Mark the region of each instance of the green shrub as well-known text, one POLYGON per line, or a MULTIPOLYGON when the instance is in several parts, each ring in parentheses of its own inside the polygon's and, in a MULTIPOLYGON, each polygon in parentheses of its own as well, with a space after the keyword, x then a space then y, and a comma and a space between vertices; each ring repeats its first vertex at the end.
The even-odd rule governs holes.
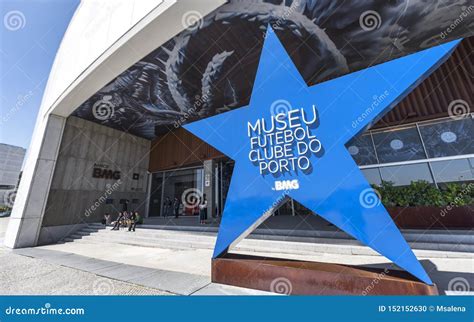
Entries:
POLYGON ((446 185, 443 190, 443 194, 446 204, 453 204, 458 206, 469 205, 474 204, 474 183, 465 184, 459 185, 461 184, 455 184, 451 183, 446 185))
POLYGON ((384 181, 380 186, 373 185, 373 188, 377 190, 381 196, 383 204, 387 207, 429 206, 434 206, 441 207, 449 204, 451 205, 462 206, 474 204, 474 183, 466 184, 454 184, 456 183, 447 184, 439 189, 432 184, 425 181, 413 181, 410 185, 395 187, 393 183, 384 181))
POLYGON ((5 212, 11 210, 11 208, 5 205, 0 205, 0 212, 5 212))

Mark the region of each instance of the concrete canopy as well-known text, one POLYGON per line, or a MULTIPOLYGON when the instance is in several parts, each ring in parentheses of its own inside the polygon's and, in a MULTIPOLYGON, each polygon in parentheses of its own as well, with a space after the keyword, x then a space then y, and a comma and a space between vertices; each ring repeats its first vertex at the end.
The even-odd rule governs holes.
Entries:
POLYGON ((447 5, 440 5, 420 0, 412 1, 357 1, 349 2, 327 0, 319 1, 232 0, 205 16, 198 8, 187 15, 190 20, 203 17, 196 23, 138 60, 125 71, 81 104, 74 113, 76 116, 148 139, 164 134, 170 128, 176 128, 186 123, 241 107, 248 104, 266 28, 269 23, 275 30, 307 84, 312 85, 432 47, 470 34, 469 28, 474 21, 464 0, 454 1, 447 5), (462 16, 464 21, 451 30, 451 23, 462 16))

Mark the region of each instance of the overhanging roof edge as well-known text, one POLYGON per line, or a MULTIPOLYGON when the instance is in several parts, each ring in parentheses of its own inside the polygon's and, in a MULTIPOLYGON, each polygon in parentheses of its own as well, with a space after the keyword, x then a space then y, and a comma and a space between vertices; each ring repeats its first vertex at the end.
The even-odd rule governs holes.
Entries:
POLYGON ((185 29, 181 18, 177 19, 191 10, 199 11, 204 16, 218 8, 227 2, 226 0, 207 0, 203 1, 183 0, 164 0, 163 3, 153 9, 109 47, 80 74, 43 113, 43 117, 53 114, 65 117, 71 115, 78 106, 112 80, 125 70, 148 54, 185 29), (154 41, 149 41, 151 36, 154 41))

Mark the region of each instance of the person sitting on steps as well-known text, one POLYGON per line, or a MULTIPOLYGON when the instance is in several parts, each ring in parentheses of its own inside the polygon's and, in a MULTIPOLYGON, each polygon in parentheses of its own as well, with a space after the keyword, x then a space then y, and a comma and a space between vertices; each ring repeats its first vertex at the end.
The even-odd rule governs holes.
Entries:
POLYGON ((138 222, 139 218, 138 212, 134 211, 136 212, 132 212, 129 219, 129 224, 128 229, 129 233, 131 231, 135 232, 135 229, 138 222))
POLYGON ((124 218, 124 214, 123 212, 119 212, 119 214, 115 223, 112 229, 110 230, 119 230, 120 225, 124 218))

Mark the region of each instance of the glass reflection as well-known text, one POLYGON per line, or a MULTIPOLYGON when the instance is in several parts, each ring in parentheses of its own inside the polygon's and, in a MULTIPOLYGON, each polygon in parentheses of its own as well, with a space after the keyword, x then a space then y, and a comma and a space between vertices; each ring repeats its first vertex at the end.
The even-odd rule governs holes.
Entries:
POLYGON ((380 163, 386 163, 412 160, 425 159, 426 156, 416 127, 409 127, 405 128, 381 132, 373 133, 374 142, 376 147, 377 153, 380 163))
POLYGON ((358 136, 353 139, 346 144, 346 147, 353 158, 358 165, 367 165, 376 164, 377 162, 375 151, 373 147, 371 135, 369 134, 365 134, 358 136))
POLYGON ((431 164, 436 181, 440 183, 444 183, 474 180, 474 164, 470 164, 469 159, 461 159, 459 160, 452 160, 433 162, 431 164))
POLYGON ((160 216, 161 212, 162 197, 163 177, 163 173, 159 172, 161 173, 154 173, 152 176, 151 188, 150 195, 149 216, 160 216))
POLYGON ((174 214, 170 204, 177 198, 179 206, 179 215, 197 215, 199 211, 199 203, 197 198, 203 194, 203 168, 196 168, 194 169, 188 169, 164 172, 154 173, 152 177, 150 196, 150 207, 149 216, 171 216, 174 214), (185 204, 182 203, 185 199, 185 204))
POLYGON ((361 170, 363 174, 367 180, 370 184, 381 185, 382 181, 380 174, 380 172, 378 168, 372 168, 370 169, 363 169, 361 170))
POLYGON ((422 180, 433 184, 433 180, 427 163, 420 163, 418 164, 413 164, 396 166, 384 167, 380 168, 382 177, 382 180, 392 182, 396 186, 409 185, 413 181, 418 181, 422 180))
POLYGON ((435 123, 425 124, 420 125, 420 130, 429 158, 450 156, 474 153, 474 119, 469 118, 458 120, 447 120, 435 123))

